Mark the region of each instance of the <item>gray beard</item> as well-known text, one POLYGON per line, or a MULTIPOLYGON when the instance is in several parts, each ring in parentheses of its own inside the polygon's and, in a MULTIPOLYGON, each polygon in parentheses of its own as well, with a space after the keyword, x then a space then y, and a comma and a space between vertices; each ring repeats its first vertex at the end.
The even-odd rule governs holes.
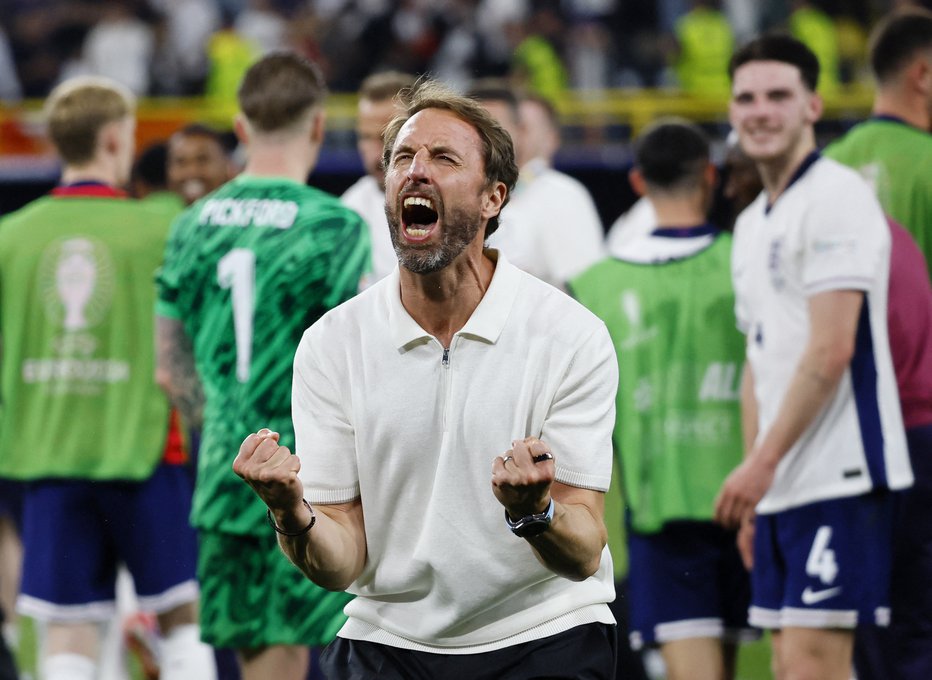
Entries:
POLYGON ((387 215, 393 248, 401 266, 416 274, 430 274, 448 267, 466 248, 475 238, 480 228, 480 219, 478 211, 471 213, 463 209, 451 211, 450 220, 444 220, 441 242, 435 245, 413 246, 402 241, 398 231, 401 229, 400 220, 392 215, 387 215))

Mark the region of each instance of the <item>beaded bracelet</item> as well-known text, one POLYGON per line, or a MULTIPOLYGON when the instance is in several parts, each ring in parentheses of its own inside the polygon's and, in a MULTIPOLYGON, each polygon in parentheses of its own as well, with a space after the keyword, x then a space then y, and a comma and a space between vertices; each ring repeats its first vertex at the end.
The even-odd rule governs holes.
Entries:
POLYGON ((289 532, 284 530, 277 526, 272 516, 271 510, 267 508, 267 520, 270 526, 279 534, 290 537, 295 537, 304 535, 316 524, 316 515, 306 499, 302 499, 302 501, 311 514, 311 518, 309 524, 304 528, 296 532, 289 532))

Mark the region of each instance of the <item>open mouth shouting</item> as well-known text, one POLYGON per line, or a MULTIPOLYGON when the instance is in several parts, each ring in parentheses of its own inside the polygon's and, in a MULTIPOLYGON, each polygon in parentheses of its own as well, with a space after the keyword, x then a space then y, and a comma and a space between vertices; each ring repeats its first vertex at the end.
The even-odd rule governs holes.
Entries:
POLYGON ((407 241, 420 242, 425 240, 436 230, 439 214, 432 199, 422 196, 407 196, 403 198, 401 216, 401 221, 404 235, 407 241))

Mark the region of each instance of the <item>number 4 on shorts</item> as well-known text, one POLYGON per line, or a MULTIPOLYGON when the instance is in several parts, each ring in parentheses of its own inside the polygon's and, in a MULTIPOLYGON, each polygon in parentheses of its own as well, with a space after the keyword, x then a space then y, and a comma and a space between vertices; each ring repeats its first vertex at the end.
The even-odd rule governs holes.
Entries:
POLYGON ((825 585, 833 582, 837 575, 838 569, 834 551, 828 547, 832 534, 832 528, 828 526, 822 526, 817 530, 806 564, 806 572, 809 576, 818 577, 825 585))

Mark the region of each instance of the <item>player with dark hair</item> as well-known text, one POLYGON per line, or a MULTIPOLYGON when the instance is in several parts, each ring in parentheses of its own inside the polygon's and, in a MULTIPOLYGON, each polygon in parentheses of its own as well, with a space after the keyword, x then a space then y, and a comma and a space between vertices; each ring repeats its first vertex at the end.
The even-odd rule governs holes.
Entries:
POLYGON ((235 174, 231 157, 233 150, 225 135, 203 124, 193 123, 185 126, 176 132, 169 138, 166 162, 167 187, 181 197, 186 205, 190 205, 228 181, 235 174))
POLYGON ((745 152, 759 167, 765 191, 737 218, 732 264, 738 322, 748 338, 741 393, 747 448, 744 462, 729 475, 716 502, 716 518, 727 526, 741 525, 741 537, 753 532, 752 587, 751 624, 771 630, 774 670, 778 678, 850 679, 854 628, 860 623, 885 624, 888 617, 892 526, 892 491, 909 486, 912 480, 887 333, 887 285, 889 274, 890 237, 882 209, 857 173, 816 153, 814 127, 823 109, 817 93, 818 61, 807 47, 789 36, 769 35, 753 40, 734 54, 730 66, 733 90, 728 115, 745 152))
POLYGON ((659 645, 670 680, 734 678, 737 640, 746 631, 750 584, 735 543, 736 534, 711 521, 714 499, 723 479, 741 459, 741 423, 737 387, 743 355, 743 341, 733 322, 734 295, 729 270, 732 238, 706 221, 717 181, 706 135, 694 125, 680 121, 657 121, 636 140, 631 183, 638 194, 649 196, 661 226, 570 281, 571 292, 608 325, 620 362, 614 440, 624 486, 629 554, 628 590, 632 647, 659 645))

